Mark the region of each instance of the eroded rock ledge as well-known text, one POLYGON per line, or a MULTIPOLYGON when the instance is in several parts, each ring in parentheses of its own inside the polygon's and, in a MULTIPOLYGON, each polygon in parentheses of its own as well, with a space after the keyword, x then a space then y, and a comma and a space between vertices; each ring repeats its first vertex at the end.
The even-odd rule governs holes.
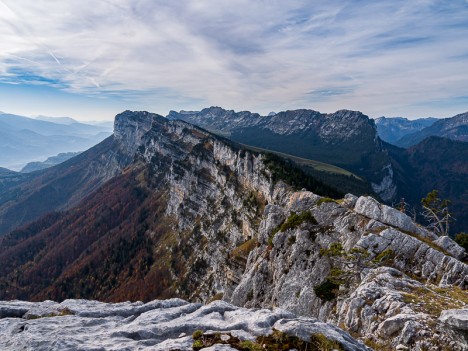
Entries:
MULTIPOLYGON (((258 337, 272 334, 274 330, 309 341, 312 335, 339 345, 340 349, 348 351, 371 350, 337 327, 312 318, 298 317, 291 313, 281 309, 248 309, 237 307, 222 301, 216 301, 206 305, 190 303, 180 299, 157 300, 144 304, 140 302, 132 303, 128 302, 112 304, 86 300, 66 300, 60 304, 52 301, 46 301, 37 303, 18 301, 0 302, 0 349, 5 350, 142 350, 192 350, 194 342, 193 333, 199 329, 208 335, 219 332, 224 339, 235 337, 241 340, 254 340, 258 337)), ((214 345, 204 350, 236 350, 228 345, 214 345)))

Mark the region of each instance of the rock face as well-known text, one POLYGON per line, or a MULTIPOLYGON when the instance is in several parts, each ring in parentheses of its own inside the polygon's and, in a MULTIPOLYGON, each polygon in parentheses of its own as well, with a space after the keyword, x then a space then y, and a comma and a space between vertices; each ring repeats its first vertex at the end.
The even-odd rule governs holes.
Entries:
MULTIPOLYGON (((303 192, 293 195, 285 207, 267 206, 259 230, 259 245, 250 253, 244 274, 232 294, 225 294, 225 299, 241 306, 254 307, 279 306, 301 315, 312 316, 339 325, 360 336, 376 349, 400 345, 411 348, 420 349, 449 345, 454 350, 465 350, 463 335, 457 332, 449 330, 437 319, 447 303, 454 308, 467 307, 468 266, 438 247, 435 236, 412 221, 408 216, 369 197, 356 198, 348 194, 342 204, 321 200, 311 193, 303 192), (339 243, 348 253, 355 249, 363 250, 374 263, 386 255, 387 259, 357 270, 353 283, 342 281, 329 296, 320 296, 317 289, 339 269, 344 268, 322 253, 333 243, 339 243), (283 226, 294 212, 310 211, 316 222, 306 220, 293 226, 283 226)), ((454 253, 462 249, 458 245, 454 253)))
POLYGON ((456 310, 443 310, 439 319, 439 320, 445 323, 451 327, 463 331, 468 331, 468 309, 460 309, 456 310))
MULTIPOLYGON (((252 310, 236 307, 225 302, 217 301, 205 306, 176 299, 145 303, 132 303, 108 304, 84 300, 67 300, 59 304, 49 301, 38 303, 30 303, 18 301, 0 302, 0 348, 7 350, 31 349, 39 351, 44 350, 159 350, 163 351, 178 350, 193 350, 194 339, 192 335, 197 329, 202 331, 208 336, 220 332, 220 339, 227 341, 234 337, 244 340, 256 340, 257 337, 270 335, 274 330, 309 341, 312 335, 321 335, 327 339, 340 345, 342 350, 350 351, 369 350, 366 346, 355 340, 347 333, 332 325, 324 323, 312 318, 298 317, 282 309, 266 310, 252 310)), ((236 350, 227 343, 212 346, 211 350, 236 350)))
POLYGON ((179 119, 197 125, 241 143, 332 164, 346 169, 355 173, 369 181, 381 185, 373 188, 380 195, 384 195, 385 199, 393 199, 396 195, 395 182, 393 175, 389 176, 386 168, 390 161, 377 134, 374 122, 360 111, 341 110, 328 114, 306 109, 284 111, 272 115, 264 116, 247 111, 237 112, 216 107, 211 107, 199 111, 189 112, 183 111, 179 112, 171 111, 167 117, 171 119, 179 119))

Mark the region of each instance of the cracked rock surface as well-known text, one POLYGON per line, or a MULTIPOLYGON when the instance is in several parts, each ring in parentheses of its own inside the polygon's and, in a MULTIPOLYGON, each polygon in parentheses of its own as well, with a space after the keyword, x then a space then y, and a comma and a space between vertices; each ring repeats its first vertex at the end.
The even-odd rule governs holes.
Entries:
MULTIPOLYGON (((192 350, 193 340, 192 333, 197 330, 218 332, 231 335, 243 340, 254 340, 258 336, 267 336, 275 329, 286 334, 309 340, 312 334, 323 334, 327 339, 340 343, 343 349, 348 351, 369 350, 368 348, 337 327, 312 318, 298 317, 290 312, 280 309, 259 309, 253 310, 237 307, 222 301, 215 301, 208 305, 187 302, 179 299, 170 299, 145 303, 104 303, 86 300, 66 300, 60 304, 50 301, 34 303, 18 301, 0 302, 0 349, 5 350, 162 350, 192 350)), ((228 345, 214 345, 204 350, 234 350, 228 345)))

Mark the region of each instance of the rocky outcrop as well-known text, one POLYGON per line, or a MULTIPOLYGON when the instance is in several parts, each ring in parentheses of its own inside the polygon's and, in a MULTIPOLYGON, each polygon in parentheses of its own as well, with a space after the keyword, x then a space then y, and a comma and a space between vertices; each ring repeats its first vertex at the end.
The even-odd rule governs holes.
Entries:
POLYGON ((114 138, 118 141, 122 148, 126 150, 129 155, 133 156, 138 148, 142 143, 142 138, 144 134, 150 130, 154 119, 159 117, 158 115, 150 113, 144 111, 140 112, 127 111, 126 111, 117 115, 114 122, 114 138))
POLYGON ((18 301, 0 302, 0 348, 6 350, 33 349, 38 351, 45 350, 76 350, 80 349, 133 350, 159 350, 163 351, 176 350, 193 350, 194 338, 198 339, 196 331, 200 330, 199 334, 204 340, 218 335, 217 343, 206 350, 236 350, 234 339, 254 342, 260 337, 266 337, 272 334, 274 330, 309 342, 314 335, 320 336, 320 340, 327 340, 347 351, 369 350, 366 346, 355 340, 347 333, 332 325, 310 318, 298 317, 282 309, 266 310, 252 310, 236 307, 225 302, 217 301, 205 306, 176 299, 147 302, 109 304, 84 300, 67 300, 59 304, 51 301, 32 303, 18 301))
POLYGON ((441 311, 447 304, 455 308, 462 308, 467 305, 468 266, 457 259, 463 249, 451 241, 453 256, 441 247, 440 240, 432 233, 416 224, 406 215, 369 197, 346 196, 344 200, 337 202, 321 198, 307 191, 293 194, 286 206, 267 205, 258 235, 260 245, 250 253, 245 272, 232 294, 226 294, 225 299, 241 306, 252 307, 278 306, 302 315, 311 316, 342 326, 378 349, 399 346, 416 350, 448 344, 454 350, 465 350, 463 339, 460 335, 447 329, 438 319, 441 311), (343 257, 356 249, 366 258, 368 264, 356 269, 354 277, 349 275, 330 289, 328 296, 318 292, 317 288, 326 286, 327 279, 336 279, 336 269, 343 269, 343 265, 325 255, 323 250, 329 248, 332 243, 339 243, 343 248, 343 257), (315 220, 296 221, 293 226, 283 224, 289 222, 293 213, 303 213, 309 211, 315 220))
MULTIPOLYGON (((369 271, 356 289, 348 298, 338 301, 337 305, 338 315, 338 324, 344 326, 346 330, 367 336, 368 343, 381 347, 390 344, 394 346, 402 345, 415 350, 434 348, 444 345, 453 350, 466 350, 465 340, 461 334, 447 329, 445 324, 440 322, 451 318, 438 319, 441 309, 448 305, 455 307, 462 307, 466 303, 448 289, 442 289, 432 286, 428 286, 403 274, 398 270, 386 267, 379 268, 369 271)), ((468 317, 465 310, 457 310, 459 319, 468 317)))
POLYGON ((466 308, 464 309, 458 309, 446 310, 442 311, 441 315, 439 318, 440 321, 453 328, 464 332, 468 331, 468 309, 466 308))

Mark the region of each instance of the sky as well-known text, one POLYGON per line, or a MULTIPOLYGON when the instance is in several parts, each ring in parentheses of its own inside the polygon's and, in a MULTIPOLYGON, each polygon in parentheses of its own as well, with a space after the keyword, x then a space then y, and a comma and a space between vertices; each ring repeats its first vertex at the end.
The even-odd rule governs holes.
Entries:
POLYGON ((330 0, 326 1, 298 0, 180 0, 176 1, 144 0, 0 0, 0 111, 25 115, 69 116, 81 120, 110 120, 122 110, 147 110, 165 115, 171 110, 195 110, 214 105, 236 110, 248 110, 265 114, 289 109, 308 108, 324 112, 333 112, 340 109, 359 110, 371 117, 387 116, 422 117, 448 117, 468 111, 468 0, 391 0, 330 0))

